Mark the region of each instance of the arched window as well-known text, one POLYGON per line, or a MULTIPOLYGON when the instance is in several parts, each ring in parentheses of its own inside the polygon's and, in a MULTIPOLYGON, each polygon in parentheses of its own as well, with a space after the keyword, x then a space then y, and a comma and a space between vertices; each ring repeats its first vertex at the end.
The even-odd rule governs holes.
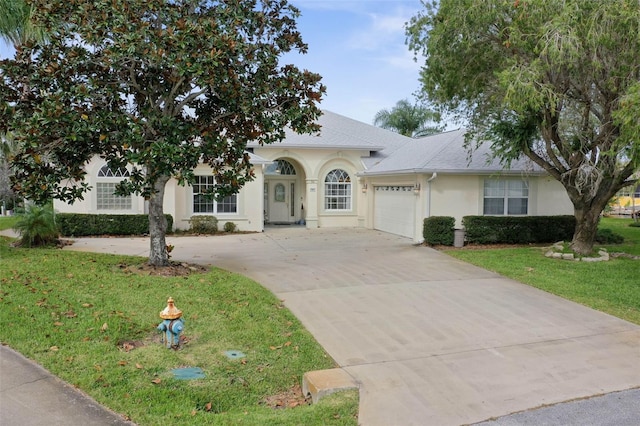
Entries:
POLYGON ((279 159, 281 160, 277 160, 268 166, 265 170, 265 175, 292 175, 292 176, 296 175, 296 171, 294 166, 286 160, 279 159))
POLYGON ((324 196, 325 202, 325 210, 351 210, 351 203, 352 193, 351 180, 349 174, 345 171, 341 169, 334 169, 328 173, 325 179, 325 192, 324 196))
POLYGON ((119 196, 114 194, 116 186, 122 180, 130 176, 129 171, 125 168, 120 168, 113 170, 106 164, 98 170, 96 186, 96 198, 97 202, 96 206, 97 210, 132 210, 132 196, 119 196))

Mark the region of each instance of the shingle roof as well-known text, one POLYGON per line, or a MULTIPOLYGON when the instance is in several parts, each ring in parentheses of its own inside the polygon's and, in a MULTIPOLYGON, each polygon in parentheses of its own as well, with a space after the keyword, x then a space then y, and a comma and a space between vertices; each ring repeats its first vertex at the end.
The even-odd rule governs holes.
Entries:
POLYGON ((444 173, 467 173, 482 174, 503 171, 515 173, 527 172, 532 173, 539 173, 543 170, 526 158, 513 162, 510 169, 506 170, 499 162, 491 157, 490 145, 486 142, 474 149, 470 157, 469 149, 465 145, 465 129, 459 129, 417 139, 411 139, 390 156, 378 162, 363 173, 365 175, 414 173, 418 172, 427 173, 439 172, 444 173))
MULTIPOLYGON (((285 139, 281 142, 261 147, 277 149, 287 148, 308 149, 365 150, 371 155, 361 157, 365 170, 360 174, 369 175, 446 172, 455 173, 493 173, 506 170, 497 160, 491 160, 489 144, 484 144, 475 149, 470 160, 469 152, 464 143, 465 129, 460 129, 418 139, 411 138, 325 110, 317 122, 323 127, 318 134, 298 134, 287 128, 285 139)), ((514 161, 509 171, 513 173, 527 172, 532 173, 543 172, 540 168, 528 160, 514 161)), ((248 148, 259 147, 258 143, 249 143, 248 148)))
MULTIPOLYGON (((281 142, 269 145, 265 145, 261 148, 301 148, 305 149, 316 148, 326 149, 367 150, 371 152, 388 151, 396 149, 411 139, 396 133, 383 129, 328 111, 324 110, 318 122, 322 127, 319 133, 313 134, 298 134, 287 128, 286 133, 286 138, 281 142)), ((249 143, 248 147, 258 147, 258 143, 249 143)))

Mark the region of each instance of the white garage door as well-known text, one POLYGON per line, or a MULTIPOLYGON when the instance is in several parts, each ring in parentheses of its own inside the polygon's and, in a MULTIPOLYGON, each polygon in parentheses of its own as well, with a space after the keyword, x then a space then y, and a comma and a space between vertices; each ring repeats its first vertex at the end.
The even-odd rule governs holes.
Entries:
POLYGON ((374 197, 374 228, 383 231, 412 238, 414 237, 415 215, 415 206, 416 198, 414 194, 412 186, 376 186, 374 197))

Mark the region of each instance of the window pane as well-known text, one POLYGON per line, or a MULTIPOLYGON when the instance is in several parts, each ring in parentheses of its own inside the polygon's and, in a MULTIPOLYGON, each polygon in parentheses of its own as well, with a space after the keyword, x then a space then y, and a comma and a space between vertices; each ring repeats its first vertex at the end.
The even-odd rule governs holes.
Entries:
POLYGON ((213 176, 196 176, 193 188, 194 197, 193 200, 193 213, 214 213, 215 200, 212 194, 208 194, 208 191, 212 190, 214 185, 213 176))
POLYGON ((486 179, 484 182, 484 196, 495 197, 503 197, 505 190, 505 182, 493 179, 486 179))
POLYGON ((527 198, 509 198, 508 201, 508 215, 527 215, 528 200, 527 198))
POLYGON ((486 215, 504 215, 504 199, 500 198, 484 198, 484 209, 483 213, 486 215))
POLYGON ((351 210, 351 182, 350 177, 346 171, 339 169, 335 169, 328 173, 325 179, 325 210, 351 210))
POLYGON ((217 203, 217 213, 236 213, 236 205, 237 207, 236 198, 236 194, 226 197, 217 203))
POLYGON ((508 180, 508 186, 507 197, 524 197, 528 196, 528 187, 526 182, 518 180, 508 180))
POLYGON ((132 196, 119 196, 114 194, 117 183, 113 182, 96 182, 96 199, 97 203, 96 208, 99 210, 132 210, 132 196))

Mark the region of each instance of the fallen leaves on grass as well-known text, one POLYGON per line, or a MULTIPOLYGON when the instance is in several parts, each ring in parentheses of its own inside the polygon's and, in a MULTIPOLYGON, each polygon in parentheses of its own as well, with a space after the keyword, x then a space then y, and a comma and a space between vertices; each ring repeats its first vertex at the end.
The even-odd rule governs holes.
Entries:
POLYGON ((297 384, 292 387, 280 393, 264 398, 261 403, 271 408, 276 409, 293 408, 299 406, 310 405, 310 400, 304 397, 302 390, 300 385, 297 384))
POLYGON ((169 266, 160 267, 147 264, 133 265, 120 264, 119 268, 124 271, 129 273, 142 275, 161 276, 169 277, 176 276, 185 276, 193 274, 204 273, 208 272, 208 268, 201 265, 194 264, 183 262, 170 262, 169 266))

